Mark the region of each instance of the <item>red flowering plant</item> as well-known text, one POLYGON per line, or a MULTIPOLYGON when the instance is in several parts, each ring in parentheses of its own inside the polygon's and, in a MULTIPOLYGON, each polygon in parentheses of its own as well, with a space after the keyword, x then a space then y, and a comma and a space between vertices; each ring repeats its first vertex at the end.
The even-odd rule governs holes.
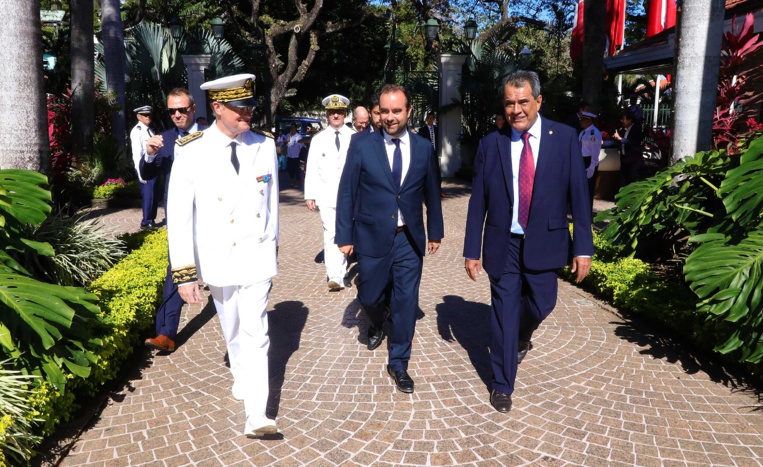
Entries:
POLYGON ((745 69, 745 65, 750 55, 763 46, 759 33, 754 35, 754 18, 752 14, 747 14, 741 29, 736 26, 736 16, 732 20, 732 26, 730 31, 724 33, 722 46, 717 100, 713 126, 713 140, 715 149, 726 149, 729 155, 738 154, 751 139, 749 134, 761 130, 755 130, 760 125, 754 118, 745 118, 744 102, 754 97, 750 81, 745 73, 749 74, 759 72, 758 70, 745 69))

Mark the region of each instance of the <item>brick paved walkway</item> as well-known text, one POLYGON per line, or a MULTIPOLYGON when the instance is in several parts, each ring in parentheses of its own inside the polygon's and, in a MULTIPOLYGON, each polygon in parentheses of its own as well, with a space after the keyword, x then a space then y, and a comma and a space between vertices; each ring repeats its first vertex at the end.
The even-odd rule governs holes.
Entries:
MULTIPOLYGON (((440 252, 425 260, 420 302, 421 310, 409 369, 417 385, 413 396, 396 392, 385 370, 385 348, 370 353, 364 346, 367 321, 359 311, 354 289, 330 293, 325 286, 323 265, 315 262, 322 245, 319 215, 304 208, 300 192, 290 189, 282 191, 280 265, 270 301, 272 415, 276 414, 281 435, 268 440, 251 440, 242 436, 244 406, 230 395, 231 376, 224 364, 225 345, 211 304, 184 310, 179 349, 171 355, 145 355, 144 364, 133 371, 125 388, 114 394, 96 422, 81 436, 62 465, 201 465, 314 466, 355 465, 763 465, 763 419, 760 400, 711 363, 689 353, 667 338, 640 330, 588 294, 562 281, 557 308, 536 333, 532 350, 519 369, 513 409, 508 415, 496 413, 488 403, 489 362, 486 344, 489 331, 489 286, 486 276, 476 284, 466 279, 461 255, 468 188, 447 183, 451 197, 444 200, 446 235, 440 252)), ((114 232, 134 230, 140 221, 139 209, 101 213, 104 225, 114 232)))

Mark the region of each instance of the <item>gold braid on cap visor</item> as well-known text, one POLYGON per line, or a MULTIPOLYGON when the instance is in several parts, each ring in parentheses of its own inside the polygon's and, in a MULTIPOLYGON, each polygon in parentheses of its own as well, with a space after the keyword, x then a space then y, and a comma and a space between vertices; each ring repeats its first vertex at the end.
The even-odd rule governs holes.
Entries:
POLYGON ((247 99, 254 97, 253 88, 253 84, 251 79, 247 79, 243 86, 230 88, 219 90, 208 90, 210 100, 224 103, 247 99))

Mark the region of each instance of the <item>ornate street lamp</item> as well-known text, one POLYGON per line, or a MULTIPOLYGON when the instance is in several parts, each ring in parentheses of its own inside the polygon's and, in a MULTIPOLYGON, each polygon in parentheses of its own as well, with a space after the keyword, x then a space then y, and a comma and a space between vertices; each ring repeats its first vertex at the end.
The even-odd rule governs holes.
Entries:
POLYGON ((222 39, 224 35, 224 21, 219 17, 215 17, 211 22, 211 27, 213 35, 217 39, 222 39))
POLYGON ((477 34, 478 26, 477 21, 470 19, 466 21, 464 26, 465 36, 468 41, 471 41, 475 39, 477 34))
POLYGON ((183 22, 178 16, 174 16, 170 18, 169 23, 170 33, 173 38, 176 42, 179 42, 184 32, 184 27, 183 22))
POLYGON ((425 26, 427 38, 430 42, 436 39, 440 28, 439 22, 435 18, 431 18, 426 21, 425 26))

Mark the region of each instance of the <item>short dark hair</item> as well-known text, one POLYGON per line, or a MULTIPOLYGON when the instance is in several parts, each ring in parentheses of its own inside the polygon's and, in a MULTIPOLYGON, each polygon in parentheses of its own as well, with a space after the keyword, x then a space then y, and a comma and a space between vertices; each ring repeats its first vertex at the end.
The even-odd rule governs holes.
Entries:
POLYGON ((379 106, 380 95, 379 93, 375 93, 372 97, 371 102, 371 108, 378 106, 379 106))
POLYGON ((194 105, 194 99, 190 92, 187 88, 180 87, 176 87, 171 90, 167 95, 168 99, 171 97, 182 96, 184 96, 183 95, 188 97, 190 102, 190 105, 194 105))
POLYGON ((402 92, 406 99, 406 108, 411 108, 411 99, 410 95, 408 91, 404 86, 395 84, 385 84, 380 91, 379 96, 386 94, 389 94, 397 92, 402 92))
POLYGON ((532 71, 519 70, 504 77, 502 84, 502 90, 508 85, 517 88, 521 88, 528 84, 530 85, 533 98, 537 99, 541 94, 541 87, 538 75, 532 71))
POLYGON ((624 109, 619 116, 627 118, 629 120, 634 121, 636 118, 634 112, 630 109, 624 109))

